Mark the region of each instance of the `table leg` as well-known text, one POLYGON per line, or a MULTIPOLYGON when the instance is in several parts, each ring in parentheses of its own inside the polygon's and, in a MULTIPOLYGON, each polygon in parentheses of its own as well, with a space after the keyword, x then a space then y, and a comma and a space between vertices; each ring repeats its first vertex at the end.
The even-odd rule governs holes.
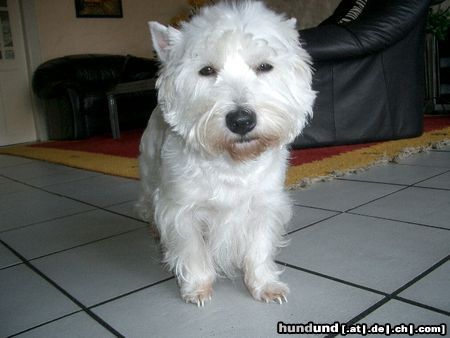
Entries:
POLYGON ((117 103, 114 94, 110 94, 107 96, 108 102, 109 113, 111 128, 112 134, 114 139, 120 138, 120 131, 118 114, 117 103))

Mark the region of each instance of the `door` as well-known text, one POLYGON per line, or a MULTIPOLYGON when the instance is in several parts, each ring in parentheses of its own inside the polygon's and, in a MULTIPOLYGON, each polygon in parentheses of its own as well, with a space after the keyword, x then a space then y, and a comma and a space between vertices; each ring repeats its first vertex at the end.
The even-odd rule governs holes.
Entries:
POLYGON ((0 146, 28 142, 36 140, 36 130, 33 115, 31 99, 31 89, 27 65, 20 6, 19 0, 0 0, 0 146))

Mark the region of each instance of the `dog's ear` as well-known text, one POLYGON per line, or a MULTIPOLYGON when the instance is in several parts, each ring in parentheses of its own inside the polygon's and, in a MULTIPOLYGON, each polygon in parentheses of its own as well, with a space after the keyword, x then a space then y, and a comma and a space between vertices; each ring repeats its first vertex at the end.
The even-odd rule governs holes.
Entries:
POLYGON ((150 31, 152 38, 154 48, 159 58, 162 62, 166 62, 168 55, 169 50, 171 46, 175 43, 180 40, 181 36, 181 32, 178 30, 170 26, 167 27, 155 21, 151 21, 149 24, 150 31))
POLYGON ((289 19, 286 22, 291 28, 296 29, 297 19, 293 17, 289 19))

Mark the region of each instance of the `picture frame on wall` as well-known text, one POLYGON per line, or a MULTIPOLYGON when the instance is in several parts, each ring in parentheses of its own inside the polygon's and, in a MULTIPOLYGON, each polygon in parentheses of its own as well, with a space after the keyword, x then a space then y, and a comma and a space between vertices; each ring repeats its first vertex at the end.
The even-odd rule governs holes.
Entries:
POLYGON ((122 4, 122 0, 75 0, 76 16, 78 18, 123 18, 122 4))

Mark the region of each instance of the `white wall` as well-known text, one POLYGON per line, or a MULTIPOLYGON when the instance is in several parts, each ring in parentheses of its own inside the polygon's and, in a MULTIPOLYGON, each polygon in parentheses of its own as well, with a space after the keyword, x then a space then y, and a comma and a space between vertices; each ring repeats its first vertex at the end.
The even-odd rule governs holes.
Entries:
POLYGON ((152 53, 147 23, 150 20, 157 20, 166 23, 186 6, 186 0, 159 1, 155 0, 122 0, 123 18, 76 18, 74 0, 34 0, 38 27, 42 61, 65 55, 91 53, 132 54, 138 56, 151 57, 152 53))
MULTIPOLYGON (((168 1, 154 0, 122 0, 124 18, 119 19, 109 18, 76 18, 74 0, 34 0, 40 44, 41 58, 42 62, 56 57, 73 54, 92 53, 130 54, 138 56, 152 57, 152 50, 147 25, 148 20, 156 20, 166 24, 175 16, 188 7, 188 0, 172 0, 168 1)), ((332 12, 341 0, 266 0, 269 6, 290 16, 297 17, 300 28, 315 26, 332 12)))

